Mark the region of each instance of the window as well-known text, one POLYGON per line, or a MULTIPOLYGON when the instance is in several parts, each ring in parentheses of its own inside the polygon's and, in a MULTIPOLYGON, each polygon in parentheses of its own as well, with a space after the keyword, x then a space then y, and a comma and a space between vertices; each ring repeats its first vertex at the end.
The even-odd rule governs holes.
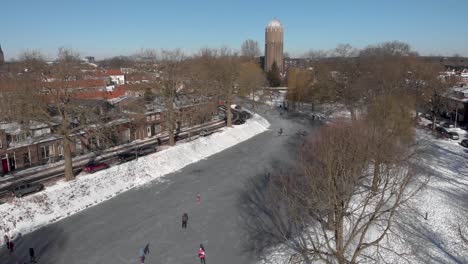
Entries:
POLYGON ((41 158, 44 159, 48 159, 50 155, 50 150, 49 146, 42 146, 41 149, 41 158))
POLYGON ((151 135, 151 126, 148 126, 147 129, 147 137, 150 137, 151 135))
POLYGON ((58 156, 63 156, 63 147, 64 146, 60 145, 58 147, 58 156))
POLYGON ((16 169, 16 162, 15 153, 13 153, 13 155, 8 157, 9 161, 10 171, 12 171, 16 169))
POLYGON ((81 151, 82 149, 82 143, 80 139, 78 137, 75 141, 75 147, 76 151, 81 151))
POLYGON ((123 136, 124 142, 130 142, 130 136, 131 134, 130 129, 128 129, 124 131, 123 136))
POLYGON ((151 120, 151 116, 146 116, 146 120, 149 121, 151 120))
POLYGON ((155 116, 156 120, 160 120, 161 119, 160 114, 156 114, 155 116))
POLYGON ((162 130, 161 125, 154 125, 155 134, 159 134, 161 131, 162 130))
POLYGON ((156 120, 156 115, 151 115, 151 119, 152 121, 156 120))
POLYGON ((30 164, 30 162, 29 153, 23 153, 23 162, 25 166, 29 166, 30 164))

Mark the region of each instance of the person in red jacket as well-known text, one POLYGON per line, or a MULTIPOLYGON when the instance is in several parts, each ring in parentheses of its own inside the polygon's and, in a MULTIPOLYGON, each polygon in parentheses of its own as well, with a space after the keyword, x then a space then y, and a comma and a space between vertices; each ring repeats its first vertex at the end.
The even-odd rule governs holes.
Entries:
POLYGON ((198 255, 200 259, 200 261, 202 264, 206 264, 205 259, 206 256, 204 248, 202 244, 200 244, 200 249, 199 247, 198 255))

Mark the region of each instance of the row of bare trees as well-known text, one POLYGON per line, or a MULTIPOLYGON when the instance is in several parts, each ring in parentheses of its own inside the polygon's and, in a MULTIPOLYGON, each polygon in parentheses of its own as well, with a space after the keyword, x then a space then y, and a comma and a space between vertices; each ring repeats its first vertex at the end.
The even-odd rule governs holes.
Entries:
POLYGON ((449 88, 454 86, 454 78, 441 77, 440 73, 445 70, 442 65, 426 61, 422 58, 405 43, 395 41, 373 45, 359 51, 348 45, 340 45, 333 51, 334 57, 322 57, 314 59, 310 65, 312 70, 303 72, 308 73, 300 75, 288 73, 288 85, 291 79, 293 88, 288 98, 292 103, 337 103, 343 105, 350 113, 352 118, 356 119, 356 111, 361 111, 378 96, 387 94, 391 91, 399 90, 399 94, 405 98, 412 100, 411 105, 416 114, 421 111, 432 111, 435 123, 436 116, 449 108, 449 101, 443 99, 443 95, 447 93, 449 88), (289 76, 297 76, 301 79, 293 78, 289 78, 289 76))

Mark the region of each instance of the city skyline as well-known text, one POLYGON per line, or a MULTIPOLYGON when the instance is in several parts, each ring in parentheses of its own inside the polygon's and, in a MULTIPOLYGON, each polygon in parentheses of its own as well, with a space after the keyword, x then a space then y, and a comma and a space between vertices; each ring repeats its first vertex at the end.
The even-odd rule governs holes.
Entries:
POLYGON ((279 18, 285 27, 285 44, 284 51, 294 56, 299 56, 310 49, 319 50, 329 50, 341 43, 348 43, 357 48, 363 48, 368 45, 395 40, 406 42, 423 55, 439 55, 450 56, 456 53, 463 56, 468 56, 468 34, 463 34, 463 25, 468 25, 468 17, 463 13, 468 7, 468 2, 459 0, 439 1, 411 1, 410 3, 400 0, 384 3, 366 0, 358 2, 332 1, 312 3, 301 1, 290 4, 278 1, 270 1, 223 3, 212 1, 187 2, 183 1, 159 2, 144 1, 139 3, 119 1, 82 1, 78 3, 67 3, 55 0, 28 3, 25 9, 24 4, 11 1, 3 4, 4 13, 0 21, 4 26, 0 32, 0 43, 4 51, 6 61, 15 58, 22 52, 28 50, 39 50, 49 57, 54 57, 58 48, 62 46, 72 48, 84 56, 94 56, 98 59, 120 55, 131 55, 142 49, 179 48, 190 54, 204 47, 216 47, 227 46, 237 50, 245 39, 252 39, 258 42, 261 48, 264 44, 264 28, 272 18, 279 18))

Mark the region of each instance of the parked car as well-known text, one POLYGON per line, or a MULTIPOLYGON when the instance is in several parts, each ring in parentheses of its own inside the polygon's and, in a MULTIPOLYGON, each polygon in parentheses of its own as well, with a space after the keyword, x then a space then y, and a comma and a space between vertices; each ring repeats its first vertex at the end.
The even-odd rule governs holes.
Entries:
POLYGON ((199 134, 201 136, 205 137, 210 135, 214 133, 213 131, 210 131, 206 129, 204 129, 200 131, 199 134))
POLYGON ((453 122, 445 122, 441 124, 443 125, 442 126, 446 128, 454 128, 455 127, 453 122))
POLYGON ((136 158, 137 157, 135 152, 131 151, 126 151, 128 152, 124 152, 117 155, 118 158, 120 162, 125 162, 130 161, 136 158))
POLYGON ((19 182, 12 190, 12 195, 16 196, 17 197, 22 197, 28 194, 29 194, 41 191, 44 187, 44 185, 39 183, 33 183, 19 182))
POLYGON ((436 131, 442 135, 443 136, 449 137, 448 136, 448 132, 446 128, 439 126, 437 126, 436 129, 436 131))
POLYGON ((429 112, 426 113, 422 115, 422 116, 427 119, 430 120, 434 119, 433 118, 433 114, 429 112))
POLYGON ((86 172, 91 173, 109 168, 109 165, 105 163, 101 162, 89 162, 84 169, 86 172))
POLYGON ((466 148, 468 148, 468 139, 463 139, 460 143, 460 145, 466 148))
POLYGON ((448 131, 448 135, 450 139, 454 140, 458 140, 459 138, 459 134, 456 132, 451 132, 453 131, 449 132, 448 131))
POLYGON ((456 132, 450 131, 443 127, 439 126, 435 128, 437 129, 436 130, 440 135, 441 133, 441 136, 449 138, 454 140, 458 140, 459 138, 459 134, 456 132))
POLYGON ((157 146, 155 145, 149 145, 141 147, 135 150, 137 151, 135 152, 137 155, 138 156, 143 156, 157 151, 157 146))

